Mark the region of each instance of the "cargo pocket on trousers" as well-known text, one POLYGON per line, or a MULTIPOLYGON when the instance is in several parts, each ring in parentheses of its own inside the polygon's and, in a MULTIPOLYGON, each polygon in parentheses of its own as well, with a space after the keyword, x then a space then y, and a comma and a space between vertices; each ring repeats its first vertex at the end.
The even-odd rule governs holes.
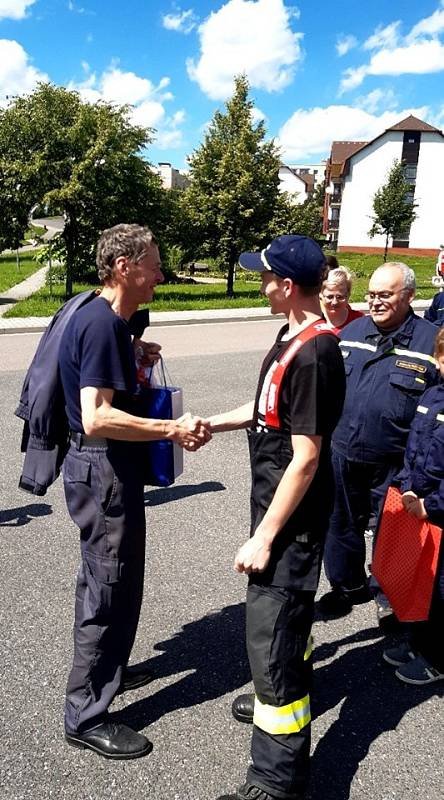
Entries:
POLYGON ((68 509, 70 516, 75 523, 81 530, 92 523, 96 514, 96 505, 91 490, 91 463, 74 458, 67 455, 63 469, 63 476, 65 496, 68 509))
POLYGON ((83 555, 85 574, 89 592, 90 610, 93 617, 103 617, 102 624, 106 624, 106 619, 112 612, 121 588, 121 578, 124 565, 119 559, 103 556, 99 556, 90 552, 86 551, 83 555))
POLYGON ((247 647, 250 666, 256 694, 261 702, 266 704, 277 705, 280 700, 271 674, 272 647, 274 639, 276 623, 286 602, 286 597, 277 589, 264 588, 254 585, 249 585, 247 592, 246 619, 247 647))
POLYGON ((307 623, 305 610, 302 608, 300 600, 295 603, 290 597, 287 602, 282 605, 281 612, 275 624, 274 637, 271 651, 270 674, 276 693, 282 702, 290 702, 306 695, 310 691, 311 673, 311 648, 310 627, 307 623))

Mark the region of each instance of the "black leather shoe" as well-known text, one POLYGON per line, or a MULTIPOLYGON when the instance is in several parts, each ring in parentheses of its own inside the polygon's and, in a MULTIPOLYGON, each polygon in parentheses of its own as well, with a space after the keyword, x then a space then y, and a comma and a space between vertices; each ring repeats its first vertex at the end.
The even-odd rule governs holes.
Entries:
MULTIPOLYGON (((246 783, 237 789, 236 793, 221 796, 216 800, 277 800, 276 796, 272 795, 260 788, 249 783, 246 783)), ((303 799, 296 796, 295 795, 294 800, 301 800, 303 799)))
POLYGON ((125 668, 123 672, 122 684, 121 685, 118 694, 142 687, 154 680, 154 676, 147 669, 140 665, 133 665, 125 668))
POLYGON ((65 738, 68 744, 83 749, 89 749, 108 759, 123 760, 135 759, 146 755, 151 752, 153 745, 146 737, 123 724, 106 722, 82 733, 65 733, 65 738))
POLYGON ((254 706, 255 695, 251 693, 249 694, 242 694, 235 698, 232 704, 232 714, 236 720, 244 723, 251 724, 253 723, 254 706))

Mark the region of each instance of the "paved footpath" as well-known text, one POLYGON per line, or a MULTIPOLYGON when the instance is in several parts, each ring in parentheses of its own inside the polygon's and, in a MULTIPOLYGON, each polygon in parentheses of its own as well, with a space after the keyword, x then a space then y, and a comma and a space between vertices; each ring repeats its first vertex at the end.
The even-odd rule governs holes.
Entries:
MULTIPOLYGON (((245 308, 223 309, 192 311, 160 312, 150 312, 151 327, 162 327, 172 325, 183 325, 209 323, 263 320, 270 319, 270 310, 266 307, 257 307, 255 308, 245 308)), ((51 321, 51 317, 2 318, 0 309, 0 334, 33 332, 40 333, 44 331, 51 321)), ((425 310, 430 304, 430 300, 419 300, 412 303, 415 312, 422 316, 425 310)), ((368 311, 367 303, 354 303, 353 308, 368 311)))
MULTIPOLYGON (((23 300, 38 291, 45 283, 48 267, 45 266, 34 273, 26 279, 1 294, 0 299, 0 318, 12 308, 16 302, 23 300)), ((5 332, 9 330, 17 330, 24 327, 24 321, 17 318, 11 318, 11 320, 0 320, 0 326, 5 329, 0 332, 5 332)))

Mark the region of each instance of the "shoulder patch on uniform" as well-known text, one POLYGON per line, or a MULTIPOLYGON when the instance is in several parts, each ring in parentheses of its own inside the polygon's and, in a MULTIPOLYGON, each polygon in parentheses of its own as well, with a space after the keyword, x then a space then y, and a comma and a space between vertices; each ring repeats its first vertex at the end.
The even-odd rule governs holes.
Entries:
POLYGON ((422 374, 426 372, 426 367, 417 363, 400 359, 395 360, 395 366, 406 369, 411 369, 422 374))

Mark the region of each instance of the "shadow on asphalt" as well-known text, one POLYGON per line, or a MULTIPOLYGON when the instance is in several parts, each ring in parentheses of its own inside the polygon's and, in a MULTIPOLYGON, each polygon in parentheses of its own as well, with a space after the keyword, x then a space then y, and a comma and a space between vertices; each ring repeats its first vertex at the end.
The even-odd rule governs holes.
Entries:
POLYGON ((215 481, 206 481, 198 484, 180 485, 163 488, 155 489, 145 492, 145 505, 152 507, 177 500, 196 495, 211 492, 225 491, 226 487, 222 483, 215 481))
POLYGON ((143 663, 153 672, 155 679, 164 678, 186 672, 190 673, 154 694, 155 684, 150 696, 134 703, 112 715, 113 720, 125 723, 138 730, 144 728, 164 715, 181 708, 191 707, 222 696, 244 686, 251 678, 245 646, 245 603, 238 603, 187 624, 169 640, 155 644, 154 649, 162 652, 143 663))
POLYGON ((5 510, 0 510, 0 526, 5 527, 17 527, 25 525, 32 521, 32 518, 46 516, 52 514, 52 506, 44 503, 38 503, 5 510))
MULTIPOLYGON (((382 650, 392 643, 376 627, 360 631, 333 642, 322 644, 315 650, 314 697, 312 704, 313 721, 342 702, 339 715, 317 744, 312 756, 312 779, 309 800, 348 800, 353 779, 373 742, 384 732, 395 729, 406 712, 434 696, 441 699, 444 695, 442 683, 420 688, 403 684, 394 675, 395 669, 382 660, 382 650), (338 656, 339 648, 355 646, 338 656), (319 663, 331 657, 335 660, 327 664, 319 663)), ((241 602, 186 625, 172 639, 155 645, 160 654, 144 662, 157 679, 194 670, 176 682, 112 715, 114 721, 123 722, 139 730, 154 722, 162 716, 178 709, 190 707, 242 688, 251 679, 244 643, 245 612, 241 602)))
POLYGON ((442 698, 444 694, 442 683, 432 684, 426 687, 416 687, 401 683, 394 675, 395 669, 383 661, 382 653, 388 642, 387 638, 382 639, 378 628, 371 628, 329 644, 321 645, 316 651, 316 661, 332 657, 340 646, 378 638, 379 641, 350 649, 326 665, 316 667, 314 675, 314 698, 312 709, 314 719, 343 702, 338 717, 317 744, 312 757, 312 783, 310 795, 311 800, 348 800, 352 781, 361 763, 366 756, 372 743, 384 732, 396 729, 405 713, 434 696, 442 698))

